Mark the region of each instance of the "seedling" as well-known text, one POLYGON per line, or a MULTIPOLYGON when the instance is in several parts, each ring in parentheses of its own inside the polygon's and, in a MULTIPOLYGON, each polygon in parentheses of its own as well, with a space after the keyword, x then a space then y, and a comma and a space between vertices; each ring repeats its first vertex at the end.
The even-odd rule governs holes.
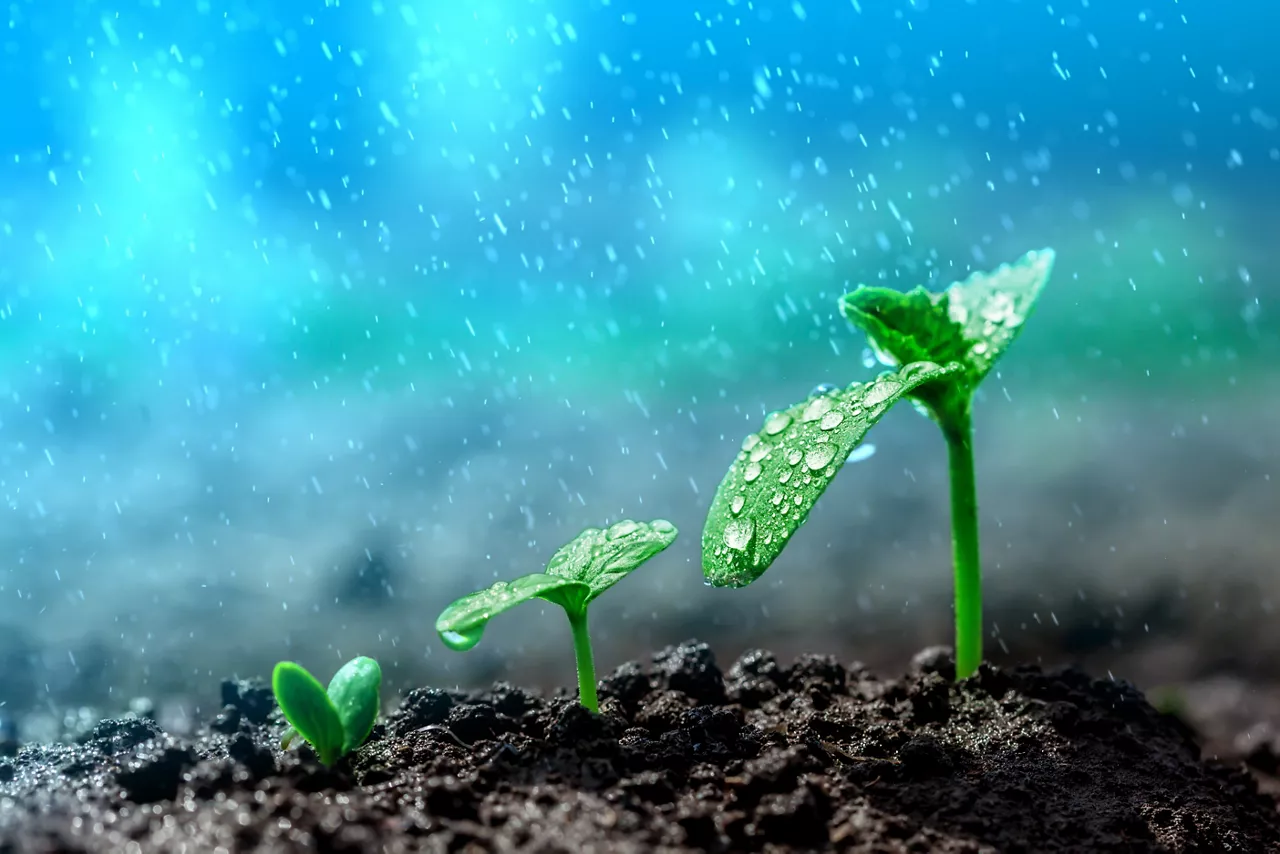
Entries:
POLYGON ((565 610, 571 628, 578 678, 580 703, 593 713, 598 712, 595 671, 587 623, 587 608, 598 596, 642 564, 672 544, 678 534, 675 526, 663 519, 644 523, 624 520, 605 529, 589 528, 554 554, 543 573, 528 574, 509 582, 499 581, 487 589, 467 595, 451 604, 437 619, 436 629, 445 644, 455 651, 469 650, 479 642, 489 619, 535 597, 556 604, 565 610))
POLYGON ((955 589, 956 679, 973 675, 982 659, 982 610, 976 491, 971 416, 973 394, 981 381, 1018 334, 1050 274, 1055 254, 1046 248, 990 273, 977 273, 937 294, 919 287, 907 293, 864 285, 841 299, 842 313, 867 334, 883 362, 902 366, 866 384, 855 383, 843 389, 823 390, 787 410, 769 414, 760 433, 749 435, 715 495, 703 535, 703 569, 708 582, 716 586, 745 586, 761 576, 802 524, 834 476, 867 432, 898 400, 909 398, 939 425, 947 442, 949 455, 955 589))
POLYGON ((326 689, 304 668, 294 662, 280 661, 273 670, 272 686, 277 702, 290 726, 282 740, 282 748, 287 749, 298 735, 311 744, 323 765, 330 766, 363 743, 369 736, 379 711, 379 697, 382 675, 378 662, 362 655, 346 663, 334 676, 326 689))

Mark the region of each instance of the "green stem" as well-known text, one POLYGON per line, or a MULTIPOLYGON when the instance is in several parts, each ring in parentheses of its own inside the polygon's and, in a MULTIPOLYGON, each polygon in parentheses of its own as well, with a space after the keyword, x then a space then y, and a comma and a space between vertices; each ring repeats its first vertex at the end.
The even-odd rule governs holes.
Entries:
POLYGON ((983 625, 979 539, 975 467, 972 443, 972 424, 968 406, 949 420, 944 432, 948 447, 951 502, 954 576, 956 680, 963 679, 974 674, 982 660, 983 625))
POLYGON ((594 714, 598 712, 598 704, 595 672, 592 649, 588 631, 586 608, 579 611, 567 610, 572 633, 579 685, 580 703, 594 714))

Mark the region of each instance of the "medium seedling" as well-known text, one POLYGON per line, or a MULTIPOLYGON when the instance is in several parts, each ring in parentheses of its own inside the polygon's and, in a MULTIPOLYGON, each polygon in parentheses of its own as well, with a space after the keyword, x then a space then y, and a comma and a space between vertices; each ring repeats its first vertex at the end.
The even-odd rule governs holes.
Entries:
POLYGON ((1055 253, 1043 249, 990 273, 975 273, 938 294, 919 288, 906 292, 864 285, 840 300, 844 315, 867 334, 883 362, 902 366, 868 383, 818 393, 789 409, 768 415, 760 432, 748 436, 714 498, 703 536, 703 568, 708 582, 716 586, 745 586, 761 576, 802 524, 834 476, 868 431, 898 400, 909 398, 939 425, 947 442, 949 455, 955 588, 956 679, 974 674, 982 658, 982 599, 971 411, 974 391, 1022 328, 1050 274, 1055 253))
POLYGON ((326 689, 304 668, 294 662, 282 661, 274 667, 272 686, 277 702, 290 726, 282 739, 282 748, 287 749, 298 735, 311 744, 323 765, 331 766, 348 753, 362 745, 369 735, 379 712, 381 678, 381 668, 375 660, 361 656, 346 663, 334 676, 326 689))
POLYGON ((645 523, 624 520, 605 529, 589 528, 554 554, 543 573, 528 574, 509 582, 497 582, 489 588, 466 596, 452 603, 437 619, 436 629, 445 644, 456 651, 469 650, 478 643, 489 620, 517 605, 536 598, 557 604, 565 610, 572 632, 581 704, 593 713, 598 712, 595 671, 587 621, 587 608, 598 596, 642 564, 672 544, 678 534, 675 526, 663 519, 645 523))

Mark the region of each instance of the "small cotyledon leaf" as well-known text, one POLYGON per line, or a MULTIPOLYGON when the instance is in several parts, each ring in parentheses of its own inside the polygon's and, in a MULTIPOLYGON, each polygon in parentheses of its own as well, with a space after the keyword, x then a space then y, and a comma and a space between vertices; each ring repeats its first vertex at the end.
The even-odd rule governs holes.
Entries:
POLYGON ((577 580, 539 573, 534 573, 509 581, 498 581, 488 588, 458 599, 442 612, 436 623, 436 629, 445 645, 456 651, 467 651, 478 644, 489 621, 495 616, 534 598, 540 598, 560 605, 571 612, 583 608, 592 591, 588 585, 577 580))
POLYGON ((554 554, 546 568, 547 574, 584 583, 591 589, 584 605, 588 604, 635 569, 671 545, 679 533, 674 525, 666 520, 659 519, 647 522, 622 520, 604 529, 588 528, 554 554))
POLYGON ((1021 331, 1052 271, 1055 255, 1051 248, 1027 253, 1015 263, 1003 265, 991 272, 978 272, 938 293, 918 287, 906 293, 882 287, 863 286, 841 298, 841 309, 849 321, 865 332, 881 355, 897 365, 927 360, 942 364, 957 362, 964 366, 964 376, 954 378, 951 383, 962 382, 965 394, 973 391, 1021 331))
POLYGON ((914 362, 865 384, 858 383, 816 395, 785 410, 768 415, 760 432, 749 435, 713 498, 702 539, 702 560, 705 579, 714 586, 745 586, 760 576, 781 552, 790 537, 800 527, 841 466, 870 429, 900 398, 925 384, 952 377, 964 369, 958 364, 939 365, 932 362, 914 362))
POLYGON ((323 764, 332 765, 341 757, 345 738, 343 724, 324 687, 304 668, 294 662, 282 661, 275 666, 272 678, 273 693, 282 712, 294 731, 311 744, 323 764))
POLYGON ((327 693, 342 723, 344 732, 343 753, 347 753, 361 746, 369 736, 379 712, 382 674, 379 664, 374 659, 358 655, 339 669, 328 685, 327 693))

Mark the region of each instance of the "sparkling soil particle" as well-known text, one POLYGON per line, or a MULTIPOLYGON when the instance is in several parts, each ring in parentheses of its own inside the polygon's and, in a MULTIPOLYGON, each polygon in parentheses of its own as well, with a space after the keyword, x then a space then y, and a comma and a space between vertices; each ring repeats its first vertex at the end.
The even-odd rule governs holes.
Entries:
POLYGON ((949 683, 950 658, 933 650, 920 655, 906 678, 886 681, 822 656, 805 656, 787 668, 763 651, 748 652, 723 676, 706 645, 688 643, 657 654, 651 667, 625 664, 602 684, 603 714, 594 718, 569 698, 544 699, 502 683, 482 695, 417 688, 376 728, 368 745, 329 771, 319 766, 308 748, 284 754, 277 748, 282 726, 262 685, 226 683, 223 709, 193 742, 169 737, 150 720, 104 720, 81 744, 27 747, 0 759, 0 852, 362 852, 457 851, 616 852, 750 851, 947 852, 1280 852, 1280 812, 1244 770, 1202 762, 1192 732, 1176 719, 1156 712, 1131 686, 1066 670, 984 668, 958 687, 949 683))

